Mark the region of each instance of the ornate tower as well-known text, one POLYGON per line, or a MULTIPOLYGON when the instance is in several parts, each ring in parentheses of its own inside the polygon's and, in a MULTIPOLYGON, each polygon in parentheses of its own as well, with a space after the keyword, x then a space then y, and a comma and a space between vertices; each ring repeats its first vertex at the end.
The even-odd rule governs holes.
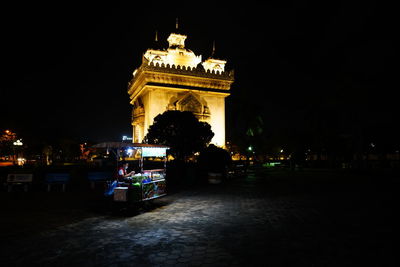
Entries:
POLYGON ((133 72, 133 77, 127 86, 133 108, 132 112, 133 142, 142 142, 150 126, 157 115, 169 110, 191 111, 200 121, 208 122, 215 134, 212 140, 213 145, 225 146, 225 97, 229 96, 229 91, 234 79, 233 71, 227 72, 225 68, 226 60, 215 59, 213 55, 203 62, 201 55, 197 56, 190 50, 185 47, 186 35, 171 33, 167 40, 170 46, 166 49, 159 48, 158 44, 144 53, 141 66, 133 72))

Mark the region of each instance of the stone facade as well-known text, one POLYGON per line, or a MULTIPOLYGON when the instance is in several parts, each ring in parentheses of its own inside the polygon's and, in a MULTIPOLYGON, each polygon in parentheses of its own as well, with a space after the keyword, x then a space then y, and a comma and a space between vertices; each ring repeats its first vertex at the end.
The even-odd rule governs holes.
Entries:
POLYGON ((141 66, 134 71, 132 80, 128 83, 128 90, 133 108, 132 112, 133 142, 142 142, 150 126, 157 115, 169 110, 191 111, 200 121, 208 122, 215 135, 211 142, 218 146, 225 146, 225 97, 229 96, 229 91, 234 79, 234 71, 225 71, 226 60, 210 58, 202 62, 201 58, 185 47, 184 42, 187 36, 173 33, 168 37, 169 49, 148 49, 144 54, 141 66))

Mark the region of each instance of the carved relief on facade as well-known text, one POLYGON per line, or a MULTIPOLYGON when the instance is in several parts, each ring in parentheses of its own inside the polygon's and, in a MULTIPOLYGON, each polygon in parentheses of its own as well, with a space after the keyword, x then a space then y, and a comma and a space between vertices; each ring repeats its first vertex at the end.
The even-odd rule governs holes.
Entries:
POLYGON ((177 104, 178 110, 183 111, 189 111, 195 114, 201 114, 202 112, 202 105, 198 99, 191 93, 186 94, 181 100, 179 100, 177 104))
POLYGON ((134 136, 133 134, 134 142, 141 142, 142 137, 143 138, 142 134, 144 126, 144 121, 145 113, 144 106, 141 100, 141 98, 137 98, 134 104, 132 111, 132 123, 134 136))
POLYGON ((132 113, 132 121, 134 122, 139 120, 143 117, 145 112, 143 102, 142 104, 141 98, 137 98, 134 103, 132 113))
POLYGON ((211 115, 208 107, 206 101, 205 101, 199 96, 193 93, 190 92, 185 94, 172 97, 171 98, 167 107, 167 110, 171 110, 188 111, 192 112, 199 120, 203 121, 207 121, 210 117, 211 115))

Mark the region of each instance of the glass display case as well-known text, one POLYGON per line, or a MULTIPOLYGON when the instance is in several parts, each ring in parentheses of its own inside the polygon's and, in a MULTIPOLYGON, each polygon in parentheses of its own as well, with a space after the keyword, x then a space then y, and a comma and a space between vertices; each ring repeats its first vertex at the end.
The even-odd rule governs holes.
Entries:
POLYGON ((145 200, 157 198, 166 195, 166 191, 165 170, 163 169, 155 169, 153 170, 145 170, 143 171, 145 179, 146 180, 142 180, 142 199, 145 200))

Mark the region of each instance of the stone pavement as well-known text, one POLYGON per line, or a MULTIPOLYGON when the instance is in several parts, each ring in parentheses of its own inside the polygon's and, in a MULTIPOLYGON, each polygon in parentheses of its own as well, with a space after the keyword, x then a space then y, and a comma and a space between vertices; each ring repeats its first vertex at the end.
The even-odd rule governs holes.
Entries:
POLYGON ((386 221, 392 212, 388 204, 392 201, 390 187, 374 187, 373 180, 343 175, 337 178, 338 174, 302 172, 276 172, 252 171, 246 177, 234 180, 223 185, 212 185, 183 190, 154 201, 150 209, 126 216, 103 214, 34 235, 7 241, 0 253, 0 266, 393 266, 391 262, 393 254, 391 243, 392 226, 386 221))

